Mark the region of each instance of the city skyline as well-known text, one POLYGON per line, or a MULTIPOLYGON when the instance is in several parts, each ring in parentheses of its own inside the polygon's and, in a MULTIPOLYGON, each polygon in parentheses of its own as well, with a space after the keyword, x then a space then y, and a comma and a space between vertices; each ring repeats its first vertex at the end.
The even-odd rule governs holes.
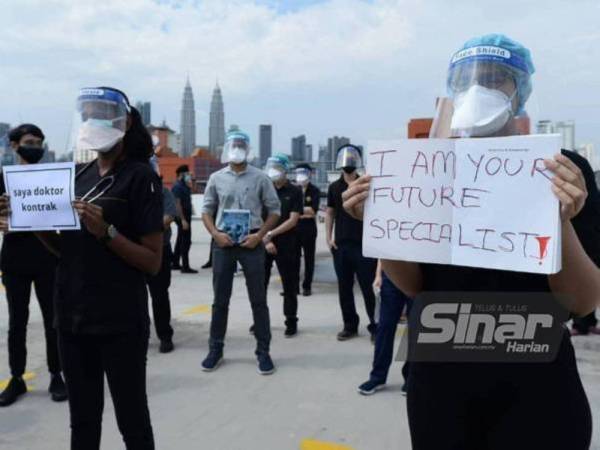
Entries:
POLYGON ((14 124, 34 122, 43 128, 52 149, 65 153, 77 91, 83 86, 112 85, 125 91, 131 100, 151 101, 155 123, 166 119, 173 129, 180 130, 180 95, 186 71, 190 73, 196 106, 197 143, 208 144, 209 105, 216 77, 227 98, 227 123, 234 122, 250 134, 253 145, 258 145, 259 124, 273 124, 273 151, 289 152, 291 137, 305 134, 315 150, 331 136, 344 135, 363 145, 370 139, 404 138, 409 119, 432 116, 436 97, 446 94, 445 77, 450 56, 470 37, 492 32, 503 32, 530 48, 537 71, 533 76, 533 94, 527 106, 533 120, 574 121, 577 125, 576 144, 600 146, 600 129, 596 124, 599 113, 597 65, 600 60, 600 35, 596 29, 600 6, 597 1, 583 0, 568 6, 559 0, 545 0, 543 9, 531 3, 510 0, 492 14, 489 2, 458 2, 449 10, 442 0, 331 0, 282 2, 239 0, 234 3, 219 1, 132 0, 126 3, 108 0, 100 6, 89 1, 55 0, 51 7, 39 0, 3 2, 3 38, 0 44, 0 56, 3 62, 0 81, 6 87, 0 106, 0 121, 14 124), (17 25, 24 16, 36 17, 36 25, 23 34, 17 25), (544 33, 548 28, 561 29, 562 33, 544 33))

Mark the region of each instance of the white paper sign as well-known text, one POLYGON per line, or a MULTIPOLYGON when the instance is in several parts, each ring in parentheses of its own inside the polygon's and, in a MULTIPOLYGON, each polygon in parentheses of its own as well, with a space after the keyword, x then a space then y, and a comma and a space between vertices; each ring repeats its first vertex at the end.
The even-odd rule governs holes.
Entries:
POLYGON ((369 257, 467 266, 549 274, 558 272, 561 267, 559 202, 551 191, 551 172, 544 167, 543 160, 560 152, 560 135, 531 135, 496 138, 456 139, 414 139, 369 142, 366 158, 367 172, 374 177, 365 209, 363 236, 363 253, 369 257))
POLYGON ((3 174, 6 191, 10 198, 11 215, 9 221, 9 231, 79 230, 80 228, 79 219, 71 204, 74 199, 75 165, 71 162, 66 163, 59 163, 7 166, 3 168, 3 174))

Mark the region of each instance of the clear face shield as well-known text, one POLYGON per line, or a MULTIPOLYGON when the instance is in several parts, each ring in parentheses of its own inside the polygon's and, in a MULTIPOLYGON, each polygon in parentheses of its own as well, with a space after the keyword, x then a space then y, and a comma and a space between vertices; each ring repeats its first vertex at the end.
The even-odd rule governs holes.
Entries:
POLYGON ((466 49, 454 55, 447 76, 446 85, 450 98, 438 98, 436 114, 432 128, 432 137, 485 137, 524 134, 524 122, 529 123, 529 119, 519 118, 526 115, 524 111, 524 104, 531 92, 530 75, 517 67, 520 63, 519 59, 505 50, 495 47, 478 47, 474 49, 466 49), (490 52, 481 55, 476 52, 490 52))
POLYGON ((347 173, 351 173, 358 169, 363 167, 361 154, 359 150, 355 147, 351 146, 345 146, 340 149, 337 154, 336 166, 335 167, 337 170, 342 169, 347 173))
POLYGON ((225 164, 230 163, 237 164, 241 164, 252 161, 254 157, 251 146, 250 146, 248 137, 241 133, 227 137, 221 157, 221 162, 225 164))
POLYGON ((302 186, 306 186, 310 182, 311 172, 309 169, 303 168, 299 168, 295 170, 295 180, 298 185, 302 186))
POLYGON ((127 128, 127 120, 130 109, 124 96, 119 92, 108 89, 85 88, 81 90, 77 100, 70 138, 69 148, 76 151, 85 151, 108 152, 124 138, 127 128))
POLYGON ((286 173, 287 171, 285 166, 277 159, 273 158, 269 158, 265 166, 264 171, 273 182, 277 182, 282 180, 286 178, 286 173))

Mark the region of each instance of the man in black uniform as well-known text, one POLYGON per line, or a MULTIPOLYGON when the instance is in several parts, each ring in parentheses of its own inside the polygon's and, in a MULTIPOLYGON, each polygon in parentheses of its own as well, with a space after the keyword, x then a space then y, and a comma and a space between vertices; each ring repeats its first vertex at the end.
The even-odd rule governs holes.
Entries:
POLYGON ((176 199, 176 204, 179 217, 176 222, 178 229, 176 244, 174 252, 172 268, 177 270, 181 269, 181 273, 192 274, 199 272, 191 268, 189 264, 189 253, 191 245, 191 226, 193 209, 191 199, 191 190, 190 186, 192 179, 191 174, 187 165, 182 165, 176 169, 177 181, 172 188, 172 192, 176 199))
POLYGON ((320 192, 318 188, 309 181, 313 170, 309 164, 301 164, 296 167, 296 182, 301 187, 303 195, 303 211, 297 226, 297 245, 298 273, 301 262, 303 252, 305 265, 304 276, 302 287, 302 292, 304 296, 310 296, 312 293, 312 284, 314 272, 317 232, 317 226, 316 219, 319 208, 320 196, 320 192))
POLYGON ((289 169, 289 158, 284 154, 279 154, 268 159, 265 171, 273 182, 279 199, 281 203, 281 214, 276 227, 267 233, 264 239, 265 247, 267 253, 265 261, 265 285, 268 286, 272 266, 275 261, 282 280, 284 295, 285 337, 291 337, 297 334, 298 284, 299 279, 297 253, 297 226, 299 218, 303 211, 301 190, 291 184, 287 178, 286 173, 289 169))
MULTIPOLYGON (((53 325, 54 312, 53 305, 54 284, 57 259, 32 233, 5 232, 0 258, 0 269, 2 273, 2 281, 6 289, 9 317, 8 346, 9 364, 11 371, 11 378, 6 388, 0 395, 0 406, 9 406, 28 390, 22 377, 25 371, 27 351, 26 346, 26 337, 31 289, 33 283, 43 317, 46 342, 47 363, 51 378, 49 390, 53 401, 63 401, 67 399, 66 389, 61 374, 56 335, 53 325)), ((9 134, 10 144, 17 154, 21 164, 35 164, 42 159, 44 152, 43 144, 44 135, 36 125, 24 124, 12 130, 9 134)), ((0 193, 4 195, 5 187, 0 175, 0 193)))
POLYGON ((376 330, 376 326, 374 317, 375 307, 375 295, 372 286, 375 278, 377 262, 374 258, 367 258, 362 255, 362 222, 351 217, 343 208, 342 193, 348 188, 348 184, 355 180, 358 176, 356 169, 362 166, 360 150, 351 144, 338 149, 336 169, 343 169, 341 177, 329 186, 327 205, 326 223, 327 243, 333 255, 335 269, 338 280, 339 296, 344 325, 343 329, 336 337, 341 341, 355 337, 358 333, 359 317, 356 311, 353 290, 355 274, 362 292, 369 321, 368 330, 373 341, 376 330), (335 225, 335 237, 332 236, 335 225))

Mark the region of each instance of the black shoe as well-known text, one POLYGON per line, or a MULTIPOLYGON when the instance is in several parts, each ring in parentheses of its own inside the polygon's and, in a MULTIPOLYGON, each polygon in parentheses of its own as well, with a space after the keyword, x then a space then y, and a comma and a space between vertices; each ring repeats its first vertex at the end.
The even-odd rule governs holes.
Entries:
POLYGON ((283 296, 281 297, 285 296, 285 292, 280 292, 280 296, 283 296))
POLYGON ((337 340, 339 341, 343 341, 348 340, 357 336, 358 336, 358 332, 356 331, 352 331, 344 329, 345 330, 343 330, 337 334, 337 340))
POLYGON ((401 392, 404 397, 405 396, 407 395, 407 383, 406 382, 402 385, 401 392))
POLYGON ((181 273, 184 274, 195 274, 199 273, 198 270, 193 269, 189 267, 185 268, 181 268, 181 273))
POLYGON ((285 332, 284 331, 284 335, 286 338, 290 338, 296 335, 298 331, 297 330, 297 326, 295 325, 291 326, 287 326, 285 332))
POLYGON ((384 382, 380 382, 373 380, 368 380, 368 381, 362 384, 358 387, 358 392, 362 395, 371 395, 382 389, 386 386, 384 382))
POLYGON ((201 269, 207 269, 212 267, 212 262, 208 261, 210 262, 208 262, 201 266, 201 269))
POLYGON ((304 289, 302 295, 305 296, 311 296, 312 294, 312 293, 311 289, 304 289))
POLYGON ((253 330, 255 330, 255 326, 253 325, 251 325, 249 329, 249 333, 253 335, 254 335, 255 331, 253 330))
POLYGON ((211 350, 205 359, 202 363, 202 370, 206 372, 211 372, 217 369, 223 360, 223 354, 222 350, 211 350))
POLYGON ((12 405, 19 397, 27 392, 27 388, 25 383, 21 377, 12 377, 4 391, 0 395, 0 407, 6 407, 12 405))
POLYGON ((51 379, 50 384, 48 390, 51 395, 52 401, 57 402, 62 402, 67 400, 68 396, 66 387, 62 377, 60 374, 51 374, 51 379))
POLYGON ((165 339, 160 341, 159 352, 162 353, 169 353, 173 351, 174 349, 174 345, 171 339, 165 339))
POLYGON ((174 263, 171 265, 171 269, 174 270, 181 270, 182 267, 178 264, 174 263))
POLYGON ((268 353, 264 353, 266 354, 261 354, 257 356, 258 368, 258 373, 262 375, 269 375, 275 372, 275 367, 268 353))

